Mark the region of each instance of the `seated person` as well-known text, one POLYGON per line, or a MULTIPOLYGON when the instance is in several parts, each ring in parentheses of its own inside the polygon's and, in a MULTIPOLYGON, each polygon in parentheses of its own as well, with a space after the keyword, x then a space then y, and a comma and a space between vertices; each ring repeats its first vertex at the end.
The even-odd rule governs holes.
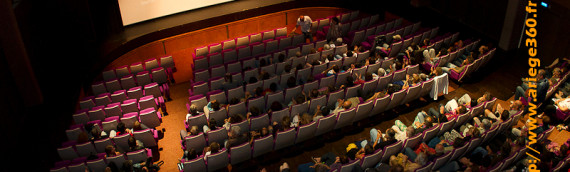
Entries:
POLYGON ((456 65, 452 63, 448 63, 447 66, 448 67, 442 67, 442 70, 446 73, 450 73, 451 69, 452 70, 459 74, 459 73, 463 72, 463 71, 469 64, 473 63, 474 59, 471 57, 469 57, 463 61, 460 65, 456 65))
POLYGON ((337 113, 341 111, 346 110, 357 107, 358 105, 361 101, 359 97, 353 97, 345 100, 341 99, 338 99, 335 105, 335 110, 334 108, 333 113, 337 113))
POLYGON ((217 100, 213 100, 209 102, 208 103, 203 109, 204 109, 204 112, 207 118, 209 119, 209 115, 214 112, 220 110, 220 108, 224 105, 221 105, 217 100))
POLYGON ((327 78, 329 76, 335 75, 335 76, 340 73, 344 72, 344 70, 340 70, 340 68, 336 65, 334 65, 330 67, 322 72, 322 74, 326 74, 327 78))
POLYGON ((225 143, 225 148, 229 150, 231 147, 240 145, 248 141, 247 135, 241 133, 241 128, 238 126, 232 126, 229 131, 228 134, 228 138, 225 143))

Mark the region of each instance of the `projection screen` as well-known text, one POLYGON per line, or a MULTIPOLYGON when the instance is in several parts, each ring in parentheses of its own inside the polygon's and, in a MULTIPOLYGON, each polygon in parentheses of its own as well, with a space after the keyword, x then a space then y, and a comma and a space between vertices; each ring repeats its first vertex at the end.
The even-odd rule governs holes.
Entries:
POLYGON ((118 0, 123 23, 124 26, 160 17, 177 13, 190 10, 222 3, 231 1, 233 0, 118 0))

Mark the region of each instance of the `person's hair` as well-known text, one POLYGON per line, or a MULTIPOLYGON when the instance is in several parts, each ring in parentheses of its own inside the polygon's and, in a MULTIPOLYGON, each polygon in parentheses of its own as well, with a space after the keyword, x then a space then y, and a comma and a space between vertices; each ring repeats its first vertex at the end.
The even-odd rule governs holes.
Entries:
POLYGON ((303 64, 297 64, 296 69, 297 70, 299 70, 303 69, 303 64))
POLYGON ((212 130, 214 130, 216 128, 217 124, 216 119, 215 121, 214 117, 210 117, 209 122, 209 123, 208 127, 212 130))
POLYGON ((374 153, 374 149, 372 148, 371 144, 366 144, 364 148, 365 154, 366 155, 368 155, 374 153))
POLYGON ((431 128, 433 124, 433 118, 430 116, 429 116, 425 118, 425 122, 424 123, 426 124, 423 124, 427 127, 425 128, 431 128))
POLYGON ((277 58, 280 63, 283 62, 284 62, 285 58, 285 54, 281 53, 280 53, 277 58))
POLYGON ((351 108, 352 106, 352 102, 350 101, 344 101, 344 103, 342 105, 343 108, 346 109, 346 110, 351 108))
POLYGON ((190 134, 193 136, 198 134, 199 133, 198 128, 198 126, 194 125, 190 128, 190 134))
POLYGON ((119 169, 117 165, 114 161, 111 161, 107 163, 107 166, 111 172, 119 172, 119 169))
POLYGON ((311 95, 308 97, 313 98, 317 98, 319 95, 319 91, 317 89, 313 89, 313 91, 312 89, 309 95, 311 95))
POLYGON ((371 81, 373 78, 372 73, 368 72, 366 72, 364 76, 366 82, 367 81, 371 81))
POLYGON ((325 57, 330 61, 334 61, 334 56, 331 54, 329 54, 325 57))
POLYGON ((467 111, 466 107, 463 105, 459 105, 458 113, 461 114, 465 114, 467 111))
POLYGON ((332 21, 336 22, 337 24, 340 23, 340 19, 339 21, 338 16, 337 18, 336 16, 332 18, 332 21))
POLYGON ((551 124, 551 119, 548 115, 544 115, 542 118, 542 120, 543 126, 547 126, 551 124))
POLYGON ((259 97, 262 96, 263 92, 262 88, 261 87, 257 87, 252 91, 254 91, 255 97, 259 97))
POLYGON ((260 74, 260 77, 262 80, 266 80, 270 78, 270 76, 268 72, 264 71, 263 70, 260 74))
POLYGON ((390 167, 388 171, 389 172, 402 172, 404 171, 404 167, 398 164, 394 164, 396 165, 390 165, 390 167))
POLYGON ((218 152, 220 148, 220 145, 216 142, 212 142, 210 145, 210 150, 211 154, 219 153, 218 152))
POLYGON ((272 92, 276 92, 277 90, 277 84, 274 82, 272 82, 269 87, 272 92))
POLYGON ((510 114, 508 110, 503 110, 503 112, 501 114, 501 120, 506 121, 508 120, 510 114))
POLYGON ((123 133, 126 132, 126 127, 125 123, 121 122, 120 121, 117 125, 117 131, 121 133, 121 134, 125 134, 123 133))
POLYGON ((453 140, 453 145, 451 145, 455 148, 458 148, 464 145, 465 145, 465 140, 459 137, 456 137, 454 141, 453 140))
POLYGON ((562 144, 560 147, 560 155, 561 157, 565 157, 567 156, 567 152, 569 148, 568 147, 566 144, 562 144))
POLYGON ((260 67, 263 67, 267 65, 267 63, 265 59, 263 58, 262 57, 259 61, 260 67))
POLYGON ((138 121, 134 121, 133 128, 134 131, 138 131, 143 129, 141 123, 138 121))
POLYGON ((352 57, 353 56, 353 52, 351 51, 347 51, 347 57, 352 57))
POLYGON ((218 111, 220 108, 220 103, 216 101, 212 101, 214 102, 211 102, 211 107, 214 111, 218 111))
POLYGON ((133 163, 132 160, 127 160, 123 162, 123 166, 122 167, 123 171, 134 171, 133 163))
POLYGON ((132 136, 130 137, 129 137, 127 141, 128 141, 128 145, 130 148, 131 149, 135 149, 137 145, 136 144, 136 139, 132 136))
POLYGON ((273 111, 278 111, 283 109, 283 107, 281 103, 277 101, 275 101, 271 103, 270 109, 273 111))
POLYGON ((444 73, 443 72, 443 71, 441 67, 436 67, 435 70, 435 74, 438 76, 444 73))
POLYGON ((234 97, 230 99, 229 104, 232 105, 238 104, 240 101, 237 97, 234 97))
POLYGON ((341 69, 337 66, 333 66, 333 68, 332 68, 335 73, 338 73, 340 70, 341 69))
POLYGON ((346 77, 347 86, 349 86, 349 87, 354 85, 354 79, 352 75, 350 75, 346 77))
POLYGON ((197 153, 195 149, 191 147, 190 146, 187 154, 187 160, 192 160, 198 157, 197 153))
POLYGON ((101 130, 95 127, 93 127, 90 132, 91 132, 91 134, 94 138, 96 140, 101 138, 101 130))
POLYGON ((311 48, 309 52, 311 54, 313 54, 317 52, 315 48, 311 48))
POLYGON ((195 116, 199 114, 198 111, 197 106, 195 104, 191 104, 193 105, 190 105, 190 114, 193 116, 195 116))
POLYGON ((288 87, 288 88, 292 88, 296 86, 296 81, 295 77, 291 76, 287 79, 286 83, 288 87))
POLYGON ((380 77, 384 76, 386 72, 384 68, 379 68, 378 71, 378 76, 380 77))
POLYGON ((304 114, 303 112, 303 116, 302 114, 299 121, 300 126, 308 124, 312 121, 312 116, 305 112, 304 114))
POLYGON ((231 117, 230 119, 230 123, 233 124, 238 123, 244 120, 243 119, 243 118, 241 114, 231 114, 230 117, 231 117))
POLYGON ((386 136, 389 136, 387 137, 389 141, 390 140, 391 140, 395 138, 395 131, 391 128, 390 127, 387 131, 386 136))
POLYGON ((283 128, 284 130, 285 128, 285 130, 290 128, 291 120, 289 116, 284 116, 282 119, 281 124, 283 128))
POLYGON ((258 79, 257 78, 252 76, 252 77, 249 78, 249 82, 248 83, 250 84, 258 82, 258 79))
POLYGON ((361 46, 358 48, 358 52, 365 52, 366 51, 363 46, 361 46))
POLYGON ((286 64, 284 67, 284 71, 287 73, 291 72, 292 66, 290 64, 286 64))
POLYGON ((232 83, 233 82, 233 78, 231 74, 230 73, 226 73, 224 77, 224 79, 228 82, 232 83))
POLYGON ((301 57, 302 55, 303 54, 299 51, 298 50, 295 54, 296 57, 301 57))
POLYGON ((349 160, 347 156, 345 155, 340 155, 339 157, 341 164, 345 164, 349 163, 349 160))
POLYGON ((256 117, 260 115, 261 113, 261 111, 255 106, 253 106, 249 108, 251 115, 251 116, 256 117))
POLYGON ((415 131, 414 127, 410 125, 410 127, 409 125, 406 129, 406 133, 407 137, 412 137, 414 135, 415 131))
POLYGON ((417 83, 421 82, 421 79, 419 75, 415 74, 413 74, 412 77, 413 78, 412 81, 414 84, 417 83))
POLYGON ((113 145, 107 145, 105 148, 105 152, 107 156, 115 156, 114 147, 113 145))
POLYGON ((233 138, 238 137, 239 133, 240 135, 241 128, 238 126, 231 126, 230 131, 231 134, 233 138))
POLYGON ((396 71, 401 70, 403 68, 403 64, 399 61, 396 61, 395 63, 396 67, 396 71))

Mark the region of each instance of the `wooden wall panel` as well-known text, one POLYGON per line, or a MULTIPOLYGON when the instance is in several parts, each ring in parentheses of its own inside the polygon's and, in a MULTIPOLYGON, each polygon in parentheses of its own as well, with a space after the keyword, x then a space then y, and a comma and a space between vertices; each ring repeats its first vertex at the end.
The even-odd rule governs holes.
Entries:
POLYGON ((194 47, 194 48, 198 47, 205 46, 215 43, 219 43, 222 41, 227 39, 227 32, 225 26, 214 26, 197 31, 188 33, 183 35, 176 36, 164 39, 164 44, 166 48, 166 53, 168 54, 188 48, 194 47))
POLYGON ((106 69, 111 69, 117 67, 119 67, 125 65, 130 65, 137 62, 142 62, 148 59, 153 58, 157 58, 165 55, 164 51, 164 47, 162 41, 157 41, 153 42, 137 48, 129 52, 113 61, 111 64, 106 67, 106 69))
MULTIPOLYGON (((314 20, 315 20, 349 11, 345 9, 332 7, 309 7, 283 11, 252 18, 237 21, 221 25, 205 28, 201 30, 191 32, 159 40, 137 48, 116 59, 106 68, 108 69, 125 65, 129 65, 136 62, 141 62, 150 58, 157 58, 166 55, 172 55, 176 64, 177 72, 173 74, 177 83, 190 81, 193 77, 193 72, 191 68, 193 61, 192 54, 196 48, 209 45, 215 43, 221 43, 222 41, 268 30, 286 26, 289 33, 295 26, 298 16, 302 14, 310 16, 314 20)), ((300 29, 296 32, 300 33, 300 29)))

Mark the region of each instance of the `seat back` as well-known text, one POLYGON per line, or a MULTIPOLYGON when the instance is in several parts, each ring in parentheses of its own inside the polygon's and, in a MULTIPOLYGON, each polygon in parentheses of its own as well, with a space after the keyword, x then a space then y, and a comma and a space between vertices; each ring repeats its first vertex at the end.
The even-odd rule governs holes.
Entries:
POLYGON ((185 147, 188 148, 193 148, 196 150, 203 150, 204 147, 206 147, 206 140, 204 134, 205 133, 199 133, 198 135, 192 136, 188 136, 184 138, 185 142, 185 147))
POLYGON ((133 134, 136 139, 141 141, 145 147, 152 147, 157 146, 157 142, 154 135, 153 130, 149 129, 143 129, 145 130, 135 131, 134 130, 133 134))
POLYGON ((185 161, 183 164, 183 171, 188 172, 194 172, 192 171, 200 172, 198 171, 204 172, 202 171, 207 171, 207 169, 206 165, 204 161, 204 158, 199 157, 189 161, 185 161))
POLYGON ((275 141, 274 145, 273 150, 279 150, 286 147, 293 145, 295 141, 296 135, 297 132, 296 132, 295 128, 291 128, 289 129, 281 132, 277 132, 275 137, 275 141))
POLYGON ((227 166, 229 162, 227 149, 226 151, 225 149, 217 153, 209 155, 206 160, 207 168, 209 172, 215 171, 223 168, 227 166))
POLYGON ((328 132, 332 130, 336 122, 336 119, 337 115, 335 114, 330 114, 329 116, 323 117, 318 120, 317 129, 315 135, 316 136, 318 136, 328 132))
POLYGON ((252 148, 253 148, 253 152, 252 154, 253 158, 257 157, 266 153, 271 152, 273 148, 273 144, 274 140, 273 139, 273 135, 268 135, 268 136, 257 139, 254 140, 252 148))
POLYGON ((82 143, 75 145, 76 151, 80 157, 86 157, 90 155, 96 155, 97 153, 97 152, 92 142, 85 142, 87 143, 82 143))
POLYGON ((230 148, 230 152, 231 152, 229 159, 231 164, 234 165, 245 161, 250 159, 252 154, 252 151, 251 146, 249 142, 246 142, 246 143, 236 146, 230 148))
POLYGON ((337 116, 337 121, 335 125, 334 129, 339 129, 346 126, 351 125, 353 120, 356 113, 356 108, 350 108, 350 109, 339 112, 337 116))
POLYGON ((225 140, 228 138, 227 134, 228 132, 225 127, 221 127, 215 130, 211 130, 207 132, 207 138, 208 144, 211 144, 215 142, 221 145, 223 145, 225 140))
POLYGON ((399 141, 395 143, 387 146, 383 149, 384 154, 383 155, 381 159, 381 162, 385 162, 389 159, 391 155, 395 155, 402 150, 403 141, 399 141))
POLYGON ((139 117, 140 118, 140 122, 150 128, 155 128, 159 126, 162 122, 161 117, 162 119, 160 112, 158 112, 153 108, 149 108, 142 110, 139 117))

